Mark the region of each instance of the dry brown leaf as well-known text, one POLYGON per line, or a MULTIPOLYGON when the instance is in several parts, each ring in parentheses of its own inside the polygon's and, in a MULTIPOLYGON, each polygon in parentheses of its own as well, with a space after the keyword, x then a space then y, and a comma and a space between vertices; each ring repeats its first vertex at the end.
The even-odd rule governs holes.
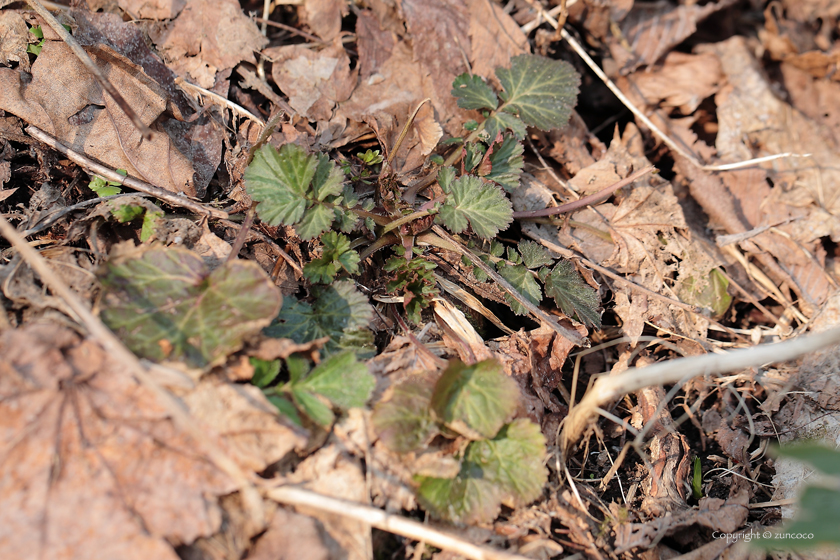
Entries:
POLYGON ((29 34, 28 28, 23 18, 18 12, 11 10, 4 10, 0 15, 0 65, 9 66, 11 62, 17 62, 24 71, 29 72, 30 68, 29 58, 27 53, 28 41, 29 37, 35 37, 29 34))
POLYGON ((382 29, 376 18, 370 11, 365 10, 358 14, 356 29, 359 58, 359 77, 361 81, 367 80, 382 67, 385 62, 390 58, 397 40, 395 34, 391 31, 382 29))
POLYGON ((661 102, 665 108, 678 108, 684 116, 694 112, 703 100, 716 93, 724 79, 718 58, 710 53, 694 55, 673 51, 667 55, 662 66, 655 69, 634 73, 631 78, 649 104, 657 105, 661 102))
POLYGON ((269 465, 278 461, 291 451, 305 447, 307 440, 303 432, 284 422, 283 417, 279 416, 276 409, 256 386, 231 384, 204 379, 196 388, 183 398, 193 416, 217 433, 230 451, 232 456, 243 468, 256 472, 262 471, 269 465))
POLYGON ((216 531, 222 519, 214 497, 234 491, 237 485, 205 459, 194 441, 176 429, 152 393, 136 383, 96 344, 79 338, 73 331, 53 325, 35 324, 19 330, 9 331, 0 336, 0 411, 4 477, 0 478, 0 544, 9 558, 40 556, 58 560, 100 557, 178 559, 171 544, 187 543, 216 531))
POLYGON ((527 52, 529 48, 527 38, 513 19, 503 10, 502 6, 488 0, 467 0, 466 4, 469 12, 470 60, 473 73, 491 80, 494 84, 498 85, 494 70, 498 67, 509 67, 511 57, 527 52))
POLYGON ((178 149, 159 121, 166 108, 166 96, 163 90, 136 65, 104 45, 87 49, 91 56, 138 114, 143 122, 157 132, 151 140, 143 140, 140 133, 109 96, 104 94, 99 84, 63 42, 47 41, 32 67, 31 81, 24 83, 18 71, 0 68, 0 108, 13 114, 57 137, 77 151, 168 190, 193 196, 197 194, 193 180, 194 170, 190 162, 178 149))
POLYGON ((265 534, 259 537, 254 548, 247 556, 247 560, 340 560, 343 556, 341 549, 324 529, 322 524, 313 518, 291 512, 282 508, 277 510, 265 534))
POLYGON ((351 72, 349 58, 339 42, 320 51, 315 51, 299 45, 276 47, 266 49, 263 54, 273 61, 272 76, 277 85, 289 98, 289 105, 301 115, 316 121, 328 121, 332 116, 335 105, 348 99, 357 81, 356 72, 351 72))
POLYGON ((173 70, 182 76, 207 89, 214 87, 218 72, 232 68, 243 61, 256 62, 254 52, 261 50, 268 42, 251 19, 245 16, 238 2, 234 0, 188 0, 186 5, 174 21, 160 24, 150 31, 150 36, 173 70))
MULTIPOLYGON (((577 111, 573 111, 568 124, 561 129, 553 129, 548 134, 548 140, 551 146, 548 155, 564 167, 569 175, 575 176, 583 169, 595 163, 597 159, 606 151, 606 146, 599 141, 595 136, 590 134, 588 128, 577 111), (590 147, 596 153, 590 153, 590 147)), ((552 184, 544 180, 548 184, 552 184)))
POLYGON ((623 35, 619 38, 610 37, 609 45, 610 51, 622 74, 630 73, 641 66, 653 64, 669 51, 694 33, 698 23, 712 14, 735 3, 735 0, 722 0, 703 5, 697 4, 687 4, 665 8, 658 4, 636 4, 619 26, 623 35))
POLYGON ((134 19, 168 20, 173 19, 181 12, 186 5, 186 0, 118 0, 119 7, 134 19))
MULTIPOLYGON (((289 483, 299 483, 311 490, 328 496, 361 503, 368 502, 367 488, 359 460, 342 451, 338 444, 333 443, 322 448, 302 462, 288 479, 289 483)), ((350 518, 327 513, 300 506, 297 510, 321 521, 329 534, 344 550, 347 560, 368 560, 372 546, 370 526, 350 518)))
POLYGON ((346 3, 341 0, 304 0, 303 4, 298 9, 298 13, 301 21, 307 25, 312 31, 316 35, 326 42, 331 42, 338 37, 341 30, 341 20, 344 15, 347 15, 348 11, 346 3))

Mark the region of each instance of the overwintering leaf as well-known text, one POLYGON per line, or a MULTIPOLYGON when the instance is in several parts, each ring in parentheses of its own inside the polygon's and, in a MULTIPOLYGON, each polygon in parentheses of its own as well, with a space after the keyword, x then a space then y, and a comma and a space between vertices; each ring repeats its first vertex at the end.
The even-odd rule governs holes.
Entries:
POLYGON ((327 155, 323 154, 317 154, 317 166, 312 183, 314 198, 319 201, 323 201, 328 196, 337 196, 342 193, 344 175, 340 168, 331 161, 327 155))
MULTIPOLYGON (((513 286, 519 293, 525 297, 532 303, 538 305, 542 299, 542 291, 533 274, 523 265, 518 265, 512 266, 508 265, 499 269, 499 274, 513 286)), ((514 299, 507 293, 505 293, 505 298, 508 304, 517 315, 524 315, 528 313, 527 309, 514 299)))
POLYGON ((479 178, 471 176, 464 176, 451 182, 451 191, 440 211, 437 220, 454 233, 462 233, 469 225, 477 235, 488 239, 496 236, 500 230, 505 230, 512 221, 512 206, 510 201, 501 190, 491 184, 485 183, 479 178))
POLYGON ((296 405, 313 421, 323 427, 327 427, 331 425, 335 417, 330 405, 326 401, 326 397, 320 397, 315 393, 300 387, 291 386, 291 395, 296 405))
POLYGON ((285 396, 277 395, 267 395, 267 399, 277 408, 279 413, 285 416, 294 422, 297 426, 302 426, 302 422, 296 408, 293 403, 288 400, 285 396))
POLYGON ((493 483, 484 479, 480 468, 466 462, 457 476, 451 479, 426 477, 420 478, 420 485, 417 491, 417 499, 421 506, 437 518, 457 523, 472 523, 489 522, 496 518, 500 511, 499 491, 493 483))
POLYGON ((304 267, 304 275, 313 282, 331 283, 340 268, 351 274, 358 273, 359 254, 350 248, 350 240, 345 236, 339 233, 330 231, 322 236, 323 251, 322 256, 307 263, 304 267))
POLYGON ((100 276, 104 289, 102 319, 138 355, 156 361, 168 360, 181 361, 192 367, 203 367, 222 359, 239 348, 245 337, 257 332, 269 323, 279 310, 282 299, 279 291, 257 263, 238 260, 231 261, 210 272, 201 257, 185 249, 155 247, 108 260, 100 276))
POLYGON ((552 297, 563 312, 570 317, 576 313, 580 322, 600 329, 601 319, 599 310, 600 302, 597 291, 586 284, 577 272, 573 263, 567 260, 560 260, 545 280, 545 289, 546 295, 552 297))
POLYGON ((484 177, 497 183, 504 187, 506 191, 510 192, 519 186, 524 160, 523 156, 524 148, 513 136, 505 136, 502 142, 494 145, 494 150, 489 157, 489 161, 492 167, 490 171, 484 177))
POLYGON ((329 286, 312 288, 313 303, 308 303, 289 297, 275 320, 264 332, 269 336, 280 338, 290 338, 299 343, 303 343, 327 336, 331 339, 325 348, 326 353, 333 353, 340 349, 344 340, 369 324, 373 311, 366 297, 357 290, 352 281, 340 280, 329 286))
POLYGON ((479 439, 492 438, 512 415, 519 403, 519 388, 515 381, 503 373, 502 366, 498 361, 491 359, 468 366, 457 360, 451 361, 448 367, 436 384, 432 397, 431 404, 438 418, 449 428, 471 439, 479 439))
POLYGON ((257 212, 262 220, 271 225, 294 225, 302 219, 307 206, 307 192, 318 165, 318 160, 315 156, 309 155, 301 148, 294 144, 284 144, 279 152, 267 142, 256 152, 252 161, 245 172, 246 192, 258 203, 257 212))
POLYGON ((506 505, 513 508, 528 504, 539 497, 547 480, 547 471, 542 461, 546 453, 545 439, 538 425, 526 419, 516 419, 502 429, 493 440, 473 441, 466 450, 465 462, 479 466, 483 474, 483 478, 493 483, 500 491, 500 499, 506 505))
POLYGON ((511 114, 503 112, 498 112, 487 119, 484 124, 484 129, 487 133, 490 139, 495 139, 498 133, 508 129, 511 131, 518 140, 524 140, 526 133, 526 126, 519 118, 511 114))
POLYGON ((534 269, 553 264, 554 260, 550 253, 541 245, 535 242, 526 240, 519 243, 518 248, 526 267, 530 269, 534 269))
POLYGON ((406 453, 423 449, 432 438, 439 432, 437 424, 430 408, 430 402, 434 385, 433 379, 427 376, 406 379, 395 386, 389 400, 378 403, 373 411, 372 422, 377 435, 388 448, 399 453, 406 453))
POLYGON ((542 130, 548 130, 565 126, 576 103, 580 81, 579 75, 569 63, 530 54, 522 54, 511 59, 510 69, 498 68, 496 74, 504 90, 500 95, 503 102, 503 110, 518 115, 527 125, 536 127, 542 130))
POLYGON ((443 191, 447 194, 451 193, 452 185, 456 177, 456 172, 454 168, 450 166, 440 168, 438 175, 438 181, 443 191))
POLYGON ((478 76, 470 76, 467 72, 456 78, 453 83, 453 87, 451 94, 458 99, 458 106, 462 108, 471 110, 484 108, 494 110, 498 107, 498 100, 494 90, 478 76))
POLYGON ((252 357, 248 360, 254 369, 254 373, 251 379, 251 383, 257 387, 264 388, 268 386, 278 375, 281 368, 281 364, 280 360, 264 360, 252 357))
POLYGON ((340 408, 345 409, 364 406, 368 399, 375 385, 375 379, 364 363, 357 361, 355 355, 351 352, 345 352, 331 356, 322 362, 303 380, 293 385, 293 389, 304 390, 324 396, 333 404, 340 408))

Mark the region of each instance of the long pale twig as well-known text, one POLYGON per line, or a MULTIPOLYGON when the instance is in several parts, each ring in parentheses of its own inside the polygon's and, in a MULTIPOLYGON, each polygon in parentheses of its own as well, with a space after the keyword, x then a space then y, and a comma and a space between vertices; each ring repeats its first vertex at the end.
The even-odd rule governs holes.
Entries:
POLYGON ((174 81, 181 89, 189 92, 198 96, 203 96, 209 99, 214 103, 221 106, 226 107, 234 113, 253 121, 262 126, 265 126, 265 122, 246 109, 214 92, 188 82, 180 77, 176 77, 174 81))
POLYGON ((228 214, 224 211, 212 208, 193 201, 183 196, 132 177, 125 176, 108 167, 101 164, 70 148, 54 137, 34 126, 30 126, 25 129, 28 134, 65 155, 77 164, 110 181, 150 195, 171 205, 185 208, 198 214, 224 219, 228 218, 228 214))
POLYGON ((135 112, 111 83, 78 42, 72 36, 38 0, 25 0, 28 5, 52 28, 96 79, 101 86, 128 117, 145 138, 150 139, 152 135, 151 129, 143 123, 135 112))
POLYGON ((0 232, 18 252, 22 258, 39 276, 42 282, 74 312, 93 339, 97 341, 115 361, 122 365, 125 372, 132 375, 155 396, 165 408, 175 424, 192 438, 203 450, 207 457, 218 469, 226 474, 238 485, 250 513, 255 519, 261 521, 262 514, 260 497, 247 475, 228 455, 208 439, 205 432, 184 409, 174 396, 160 386, 142 365, 137 357, 94 315, 83 301, 58 277, 45 260, 11 225, 4 217, 0 216, 0 232))
POLYGON ((728 164, 710 165, 703 164, 692 154, 686 150, 658 127, 637 107, 632 102, 595 62, 578 42, 564 29, 558 25, 558 21, 542 8, 537 1, 528 2, 563 38, 590 68, 629 110, 656 136, 671 149, 685 158, 698 168, 708 171, 721 171, 739 169, 782 158, 797 157, 806 157, 810 154, 782 153, 728 164))
POLYGON ((471 263, 483 271, 495 282, 533 315, 537 320, 547 324, 560 335, 579 346, 588 346, 588 340, 575 331, 564 327, 553 317, 549 315, 524 297, 508 282, 491 267, 443 230, 440 226, 435 225, 431 228, 440 238, 447 242, 447 249, 452 250, 470 259, 471 263))
POLYGON ((709 374, 718 375, 764 364, 787 361, 832 345, 840 343, 840 327, 817 334, 800 337, 781 343, 757 346, 724 354, 709 354, 661 362, 642 368, 632 368, 618 375, 600 377, 586 393, 581 401, 567 417, 559 439, 561 449, 565 451, 571 447, 589 424, 597 415, 597 409, 623 395, 650 386, 672 384, 684 379, 709 374))
POLYGON ((454 535, 437 530, 418 522, 387 513, 379 509, 358 503, 325 496, 305 489, 291 486, 283 486, 266 491, 267 497, 283 504, 310 508, 360 521, 378 529, 419 541, 423 541, 440 549, 450 551, 473 560, 527 560, 524 556, 474 545, 454 535))

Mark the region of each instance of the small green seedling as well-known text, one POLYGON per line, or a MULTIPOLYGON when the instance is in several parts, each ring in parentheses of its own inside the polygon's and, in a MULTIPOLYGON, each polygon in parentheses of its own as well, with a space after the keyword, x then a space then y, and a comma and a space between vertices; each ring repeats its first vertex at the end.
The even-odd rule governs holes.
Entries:
MULTIPOLYGON (((88 186, 93 191, 100 197, 113 196, 122 192, 120 183, 107 180, 97 175, 94 175, 88 186)), ((123 176, 127 176, 127 171, 123 169, 117 169, 116 172, 123 176)))

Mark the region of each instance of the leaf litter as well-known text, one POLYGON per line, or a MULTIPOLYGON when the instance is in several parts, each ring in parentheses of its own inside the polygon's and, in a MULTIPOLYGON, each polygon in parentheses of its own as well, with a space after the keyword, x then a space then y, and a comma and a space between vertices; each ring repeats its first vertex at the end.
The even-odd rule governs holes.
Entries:
MULTIPOLYGON (((793 514, 786 501, 807 472, 790 458, 767 458, 767 442, 822 438, 836 445, 834 386, 835 359, 830 351, 795 365, 754 368, 723 378, 696 378, 631 392, 564 448, 557 435, 596 374, 767 342, 836 326, 837 82, 832 27, 839 15, 827 3, 779 3, 762 10, 730 2, 659 6, 572 2, 565 19, 599 51, 601 65, 627 96, 705 164, 783 153, 801 154, 743 170, 709 172, 664 146, 605 96, 578 60, 546 30, 527 25, 538 16, 537 3, 501 5, 487 0, 376 2, 355 6, 321 0, 272 7, 266 33, 247 15, 257 5, 182 0, 113 3, 67 10, 59 17, 155 135, 147 140, 42 19, 14 4, 0 10, 0 203, 61 277, 150 368, 234 461, 264 485, 289 484, 420 520, 424 512, 462 539, 528 557, 748 557, 749 551, 712 535, 764 529, 793 514), (181 209, 130 195, 25 135, 26 125, 40 128, 79 154, 201 204, 253 215, 230 221, 199 220, 181 209), (538 212, 600 191, 652 163, 661 170, 618 190, 602 202, 546 218, 538 212), (734 14, 754 30, 749 39, 715 23, 734 14), (276 129, 239 121, 245 110, 276 129), (719 234, 739 236, 733 244, 715 243, 719 234), (594 346, 576 349, 571 332, 594 346)), ((10 247, 1 253, 3 388, 3 548, 22 558, 38 543, 40 556, 202 557, 454 557, 403 537, 382 538, 360 519, 265 501, 266 518, 248 520, 234 485, 172 421, 166 409, 93 341, 74 330, 75 315, 10 247)), ((815 528, 824 504, 808 488, 793 529, 815 528)), ((819 540, 837 537, 817 527, 819 540)))

